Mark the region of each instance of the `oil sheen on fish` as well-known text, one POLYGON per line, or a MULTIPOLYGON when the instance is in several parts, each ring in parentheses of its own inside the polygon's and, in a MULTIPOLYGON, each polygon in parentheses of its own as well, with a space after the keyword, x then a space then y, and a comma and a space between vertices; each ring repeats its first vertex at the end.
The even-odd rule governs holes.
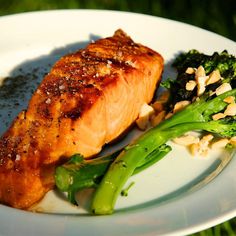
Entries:
POLYGON ((26 110, 21 112, 0 139, 0 202, 18 208, 26 209, 41 199, 48 191, 54 187, 54 170, 57 165, 64 162, 73 154, 79 153, 88 158, 100 152, 104 145, 115 139, 135 121, 142 105, 151 101, 156 88, 160 80, 163 68, 163 59, 161 55, 149 48, 135 42, 121 30, 117 30, 112 37, 101 39, 89 44, 86 48, 65 56, 55 63, 50 72, 45 77, 33 95, 26 110))

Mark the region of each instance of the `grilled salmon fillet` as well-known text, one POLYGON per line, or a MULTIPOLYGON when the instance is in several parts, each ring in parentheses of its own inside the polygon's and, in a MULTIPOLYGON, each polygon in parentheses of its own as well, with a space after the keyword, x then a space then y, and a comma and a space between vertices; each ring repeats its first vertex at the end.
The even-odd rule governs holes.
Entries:
POLYGON ((73 154, 79 153, 88 158, 100 152, 103 145, 115 139, 135 121, 142 105, 151 101, 157 85, 160 80, 163 68, 163 59, 161 55, 145 46, 136 43, 121 30, 117 30, 112 37, 101 39, 89 44, 86 48, 65 56, 55 63, 50 72, 45 77, 33 95, 26 110, 21 112, 14 121, 11 126, 3 135, 0 140, 0 202, 18 208, 26 209, 41 199, 45 193, 54 187, 54 170, 57 165, 64 162, 73 154))

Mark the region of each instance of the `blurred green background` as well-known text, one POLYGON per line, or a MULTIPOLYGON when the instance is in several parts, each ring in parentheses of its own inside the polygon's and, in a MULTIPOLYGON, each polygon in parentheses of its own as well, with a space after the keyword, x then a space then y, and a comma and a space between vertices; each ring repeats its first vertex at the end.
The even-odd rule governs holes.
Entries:
POLYGON ((40 0, 42 1, 34 0, 0 0, 0 15, 3 15, 21 12, 54 9, 71 9, 78 8, 83 9, 87 8, 94 9, 107 9, 116 10, 137 12, 159 16, 185 22, 194 25, 198 26, 217 33, 236 41, 236 0, 40 0))
MULTIPOLYGON (((0 0, 0 16, 16 13, 32 11, 55 9, 105 9, 126 11, 142 13, 148 14, 180 21, 201 27, 226 37, 236 42, 236 0, 40 0, 42 1, 34 0, 0 0)), ((220 236, 229 235, 231 236, 236 235, 236 219, 233 219, 224 223, 198 233, 194 234, 196 236, 220 236)))

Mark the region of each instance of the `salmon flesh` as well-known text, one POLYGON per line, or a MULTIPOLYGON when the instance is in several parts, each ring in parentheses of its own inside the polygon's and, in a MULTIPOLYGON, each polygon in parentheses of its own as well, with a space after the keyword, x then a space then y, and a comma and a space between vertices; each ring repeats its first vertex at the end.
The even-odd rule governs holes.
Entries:
POLYGON ((112 37, 104 38, 89 44, 86 48, 65 56, 55 63, 50 72, 46 75, 29 102, 28 108, 20 113, 9 128, 0 139, 0 202, 16 208, 26 209, 39 201, 50 190, 54 187, 54 175, 55 167, 64 162, 72 155, 76 153, 82 154, 87 159, 100 152, 103 146, 119 136, 136 120, 142 104, 150 102, 159 83, 163 69, 163 59, 161 55, 149 48, 135 42, 121 30, 117 30, 112 37))

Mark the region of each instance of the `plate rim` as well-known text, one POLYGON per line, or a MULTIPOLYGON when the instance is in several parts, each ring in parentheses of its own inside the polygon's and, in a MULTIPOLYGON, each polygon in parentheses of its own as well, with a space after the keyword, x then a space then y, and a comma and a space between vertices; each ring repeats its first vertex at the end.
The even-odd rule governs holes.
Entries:
MULTIPOLYGON (((195 28, 198 30, 204 31, 207 33, 209 33, 235 44, 235 42, 234 41, 216 33, 201 28, 197 26, 191 25, 183 22, 179 22, 174 20, 156 16, 141 13, 122 11, 111 10, 95 9, 60 9, 58 10, 50 10, 34 11, 21 13, 17 13, 9 15, 0 16, 0 25, 2 20, 4 21, 5 19, 10 18, 25 16, 29 16, 37 14, 48 14, 60 12, 62 13, 75 12, 85 12, 85 11, 90 13, 99 12, 99 14, 103 12, 105 12, 111 14, 121 14, 136 15, 158 19, 171 22, 172 23, 176 23, 195 28)), ((219 216, 216 218, 209 221, 211 222, 205 222, 204 227, 203 228, 203 224, 199 224, 194 226, 194 227, 183 229, 185 230, 178 230, 172 233, 175 235, 180 234, 187 234, 195 232, 198 232, 195 230, 202 230, 222 222, 222 218, 223 216, 219 216)), ((3 206, 3 208, 7 210, 8 208, 15 211, 17 216, 18 215, 22 215, 21 216, 26 214, 32 217, 40 217, 42 216, 34 213, 28 212, 27 212, 20 210, 9 208, 10 207, 3 206)), ((224 213, 224 218, 223 221, 231 218, 235 216, 236 214, 236 209, 235 209, 230 212, 229 211, 226 218, 224 213)), ((65 216, 66 215, 62 215, 54 214, 56 215, 48 214, 43 214, 46 216, 50 218, 65 218, 65 216)), ((69 215, 71 216, 66 216, 66 217, 71 218, 76 218, 79 216, 73 216, 69 215)), ((119 217, 119 213, 118 215, 113 215, 114 219, 115 218, 119 217)), ((133 215, 135 213, 131 212, 127 214, 129 215, 133 215)), ((0 205, 1 209, 3 205, 0 205)), ((168 235, 173 235, 169 233, 168 233, 168 235)))
POLYGON ((146 13, 133 12, 118 10, 97 9, 51 9, 45 10, 39 10, 24 12, 20 12, 11 14, 3 15, 0 16, 0 21, 9 18, 19 17, 24 16, 30 16, 38 14, 48 14, 61 13, 76 12, 74 13, 82 12, 86 12, 90 13, 94 12, 112 14, 120 14, 146 17, 156 19, 167 21, 184 25, 188 27, 195 28, 199 30, 204 31, 207 33, 210 33, 216 36, 232 42, 232 43, 236 43, 233 40, 226 37, 215 32, 200 27, 196 25, 192 25, 188 23, 182 21, 178 21, 173 19, 161 17, 160 16, 150 15, 146 13))

